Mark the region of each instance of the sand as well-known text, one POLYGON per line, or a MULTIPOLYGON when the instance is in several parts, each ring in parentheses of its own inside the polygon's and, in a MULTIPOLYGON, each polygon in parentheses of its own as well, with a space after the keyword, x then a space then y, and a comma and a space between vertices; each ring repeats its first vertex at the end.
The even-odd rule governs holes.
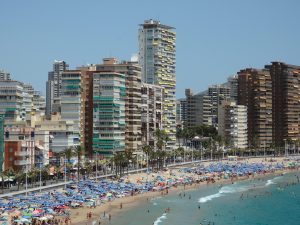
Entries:
MULTIPOLYGON (((154 197, 163 195, 159 190, 158 192, 149 192, 132 196, 122 198, 118 198, 100 205, 95 208, 87 208, 87 207, 75 209, 71 209, 71 224, 79 225, 80 224, 99 224, 99 220, 101 221, 101 225, 105 224, 109 224, 108 216, 111 215, 111 222, 115 216, 116 217, 118 213, 125 210, 129 210, 141 203, 149 200, 154 197), (88 220, 87 215, 90 211, 92 213, 92 217, 88 220), (120 205, 122 202, 122 210, 120 205), (105 219, 104 216, 104 211, 105 213, 105 219)), ((135 183, 148 177, 149 180, 159 175, 165 176, 169 176, 170 171, 166 171, 164 172, 160 172, 147 175, 146 173, 141 173, 129 175, 126 179, 130 181, 135 183)), ((183 186, 173 187, 168 190, 168 194, 175 194, 185 190, 197 189, 204 185, 211 185, 204 182, 200 182, 202 183, 196 184, 183 186)), ((284 163, 284 158, 275 158, 276 162, 268 162, 272 158, 268 157, 266 161, 265 158, 250 158, 243 160, 243 162, 254 163, 260 163, 262 162, 267 164, 276 163, 284 163)), ((171 169, 172 173, 179 177, 185 173, 181 172, 179 167, 175 169, 171 169)), ((221 184, 231 183, 230 179, 221 179, 216 181, 216 183, 221 184)), ((256 179, 260 176, 265 176, 271 174, 269 173, 256 175, 255 176, 256 179)), ((251 177, 239 177, 238 180, 249 179, 254 179, 251 177)), ((206 166, 212 162, 205 162, 203 166, 206 166)), ((284 171, 276 171, 277 175, 284 171)), ((192 175, 196 178, 197 178, 197 175, 192 175)), ((228 162, 231 163, 236 163, 234 162, 228 162)), ((163 194, 166 194, 165 191, 163 194)))

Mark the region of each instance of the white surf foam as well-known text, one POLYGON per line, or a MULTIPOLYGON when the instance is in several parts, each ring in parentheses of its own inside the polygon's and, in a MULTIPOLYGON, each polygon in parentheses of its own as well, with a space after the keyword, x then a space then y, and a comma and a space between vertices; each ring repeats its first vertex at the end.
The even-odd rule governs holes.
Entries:
POLYGON ((198 202, 201 203, 205 203, 214 199, 214 198, 218 198, 226 195, 227 194, 231 193, 242 192, 247 190, 251 188, 248 186, 236 186, 230 185, 232 186, 225 186, 220 189, 218 193, 214 194, 199 198, 198 202))
POLYGON ((166 214, 167 215, 165 212, 163 215, 157 218, 153 224, 156 225, 157 225, 162 222, 162 220, 168 219, 167 218, 166 214))
POLYGON ((211 195, 203 197, 200 198, 198 202, 200 203, 204 203, 210 201, 215 198, 217 198, 223 196, 220 192, 212 195, 211 195))
POLYGON ((275 183, 271 180, 267 180, 266 184, 264 185, 267 186, 274 184, 275 183))
POLYGON ((275 177, 275 178, 268 180, 267 181, 265 185, 265 186, 269 186, 270 185, 275 184, 276 179, 277 180, 281 178, 279 177, 275 177))

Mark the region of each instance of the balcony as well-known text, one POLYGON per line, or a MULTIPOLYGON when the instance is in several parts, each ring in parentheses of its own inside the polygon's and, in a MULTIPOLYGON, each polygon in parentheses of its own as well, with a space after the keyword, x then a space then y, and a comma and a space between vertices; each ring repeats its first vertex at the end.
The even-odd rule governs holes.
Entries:
POLYGON ((30 164, 29 160, 16 160, 13 162, 15 163, 13 164, 18 166, 19 165, 20 166, 25 165, 29 165, 30 164))
POLYGON ((25 156, 29 156, 29 152, 25 151, 17 151, 16 153, 15 151, 15 156, 23 156, 21 157, 25 156))

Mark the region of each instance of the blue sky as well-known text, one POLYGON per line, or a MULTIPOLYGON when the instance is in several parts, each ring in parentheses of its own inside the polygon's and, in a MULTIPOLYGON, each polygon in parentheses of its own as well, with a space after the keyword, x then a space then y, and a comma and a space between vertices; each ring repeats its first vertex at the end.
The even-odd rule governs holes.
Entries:
POLYGON ((300 17, 300 1, 296 0, 193 0, 153 0, 149 1, 139 0, 116 0, 112 1, 90 0, 53 0, 49 1, 31 0, 22 1, 12 0, 2 0, 0 4, 0 68, 11 72, 14 79, 32 83, 35 88, 44 92, 47 74, 52 68, 52 63, 55 59, 68 61, 71 68, 88 63, 96 63, 101 62, 102 58, 112 56, 125 60, 138 51, 138 25, 148 18, 159 19, 162 23, 176 27, 177 35, 177 97, 183 97, 185 88, 191 88, 196 92, 205 90, 209 85, 226 81, 227 77, 246 67, 255 67, 260 68, 272 61, 278 60, 293 64, 300 64, 300 31, 299 27, 300 17))

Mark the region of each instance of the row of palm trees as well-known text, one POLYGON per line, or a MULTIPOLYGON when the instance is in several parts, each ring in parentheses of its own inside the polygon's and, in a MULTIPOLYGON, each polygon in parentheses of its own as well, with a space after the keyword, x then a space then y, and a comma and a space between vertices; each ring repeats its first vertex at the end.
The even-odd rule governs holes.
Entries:
MULTIPOLYGON (((155 130, 155 136, 156 142, 155 146, 145 145, 142 148, 141 160, 138 159, 139 155, 135 154, 131 151, 120 152, 116 152, 111 158, 99 160, 98 157, 93 161, 83 161, 84 150, 80 145, 67 148, 63 151, 55 155, 56 159, 56 163, 51 165, 47 165, 40 169, 35 167, 25 173, 21 171, 14 171, 11 169, 4 171, 0 174, 2 182, 2 189, 12 182, 6 182, 10 177, 14 177, 14 184, 17 185, 19 190, 20 185, 24 184, 26 179, 29 184, 33 187, 36 183, 42 181, 44 183, 51 179, 57 182, 60 178, 63 179, 65 175, 70 181, 72 171, 77 173, 77 180, 79 181, 81 175, 86 174, 88 177, 97 171, 100 166, 103 171, 110 167, 112 172, 113 170, 116 176, 121 176, 134 165, 141 165, 138 167, 146 167, 159 170, 163 168, 168 163, 172 163, 179 159, 193 160, 209 158, 212 159, 220 159, 227 155, 232 155, 247 156, 261 154, 263 150, 269 154, 280 155, 285 153, 285 149, 281 146, 272 145, 266 149, 255 148, 241 149, 234 148, 229 140, 225 140, 218 135, 214 127, 206 126, 198 126, 200 127, 178 129, 176 134, 179 146, 178 148, 172 151, 166 151, 167 144, 170 139, 168 134, 163 130, 155 130), (183 148, 187 144, 189 140, 193 139, 197 135, 208 138, 201 141, 203 148, 199 149, 183 148), (77 158, 77 163, 73 165, 72 158, 77 158), (65 163, 59 163, 63 158, 65 163), (225 153, 224 147, 229 148, 225 153)), ((298 142, 288 141, 287 144, 295 146, 293 150, 299 152, 300 141, 298 142)))

